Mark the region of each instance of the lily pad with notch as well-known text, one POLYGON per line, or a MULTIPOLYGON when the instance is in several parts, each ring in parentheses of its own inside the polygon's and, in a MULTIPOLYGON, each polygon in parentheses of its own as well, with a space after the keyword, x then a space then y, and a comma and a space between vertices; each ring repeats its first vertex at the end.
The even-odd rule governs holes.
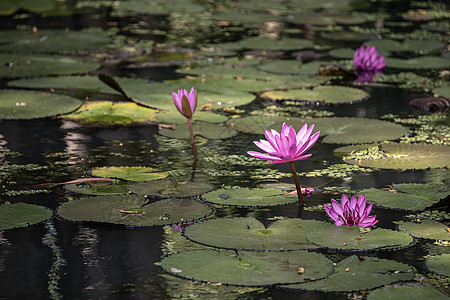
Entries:
POLYGON ((304 282, 313 278, 322 278, 327 276, 332 273, 333 267, 332 262, 322 254, 303 251, 279 252, 262 252, 240 251, 235 255, 207 249, 208 250, 200 250, 181 252, 173 254, 164 258, 161 262, 161 266, 165 271, 177 276, 198 281, 230 285, 245 286, 268 286, 276 284, 283 284, 304 282), (299 274, 298 268, 303 268, 304 272, 299 274))
MULTIPOLYGON (((198 122, 193 124, 192 124, 194 136, 201 136, 207 139, 227 139, 232 137, 236 135, 237 131, 232 128, 220 124, 208 123, 202 123, 198 122)), ((174 129, 170 129, 166 128, 159 129, 159 134, 167 137, 181 139, 189 139, 190 137, 189 129, 187 124, 177 124, 174 129)))
POLYGON ((6 203, 0 206, 0 231, 5 230, 22 227, 27 227, 34 224, 42 222, 52 217, 53 213, 51 210, 42 206, 35 205, 23 203, 16 203, 14 204, 6 203))
POLYGON ((135 184, 130 186, 129 189, 132 193, 149 196, 166 197, 187 198, 201 195, 212 190, 212 186, 210 184, 203 182, 180 182, 173 180, 165 179, 155 181, 151 181, 135 184))
POLYGON ((202 197, 203 200, 207 202, 219 205, 241 207, 261 207, 276 206, 294 203, 298 201, 297 197, 289 196, 283 196, 286 192, 282 190, 274 189, 264 189, 256 188, 252 189, 248 188, 231 188, 227 189, 220 189, 206 193, 202 197))
POLYGON ((447 226, 437 221, 431 220, 422 220, 419 222, 407 222, 403 223, 398 226, 399 230, 406 232, 416 237, 420 238, 436 240, 443 240, 450 241, 450 232, 447 226))
POLYGON ((366 233, 361 233, 358 226, 346 227, 348 226, 335 226, 331 228, 321 229, 313 232, 307 235, 307 240, 319 246, 338 251, 349 252, 362 252, 388 250, 396 250, 408 247, 413 242, 413 238, 408 234, 400 231, 396 231, 379 228, 370 231, 366 233))
POLYGON ((298 218, 292 219, 284 219, 276 221, 266 228, 263 224, 254 218, 250 217, 244 218, 224 218, 208 220, 189 226, 185 231, 185 236, 192 241, 205 245, 218 248, 259 251, 275 251, 304 250, 317 248, 317 246, 307 241, 306 236, 312 231, 322 228, 329 228, 333 225, 324 222, 313 220, 303 220, 298 218))
POLYGON ((430 286, 421 285, 419 286, 404 286, 390 285, 376 290, 372 292, 368 295, 367 300, 375 300, 398 299, 404 299, 419 300, 426 299, 441 300, 445 300, 449 298, 438 290, 430 286))
POLYGON ((68 202, 60 206, 58 210, 58 215, 63 218, 68 220, 80 222, 97 222, 140 227, 147 226, 161 226, 191 222, 208 216, 213 212, 211 207, 194 199, 169 198, 147 204, 145 198, 141 196, 127 195, 110 195, 106 196, 99 196, 79 199, 68 202))
POLYGON ((91 172, 93 176, 102 177, 117 178, 125 180, 134 181, 143 181, 156 180, 164 178, 170 175, 166 172, 158 171, 157 169, 148 167, 134 166, 123 166, 117 167, 111 166, 113 167, 100 167, 92 169, 91 172))
POLYGON ((81 106, 81 101, 72 97, 44 92, 19 90, 9 90, 5 89, 0 91, 0 119, 31 119, 49 117, 72 112, 81 106))
POLYGON ((103 195, 124 194, 128 194, 128 189, 129 183, 127 182, 84 182, 86 183, 80 182, 82 183, 77 183, 67 184, 64 186, 66 190, 76 193, 88 195, 103 195))
POLYGON ((299 101, 312 104, 323 104, 327 105, 338 104, 351 104, 362 101, 368 98, 370 95, 363 90, 359 89, 341 86, 318 86, 312 89, 293 89, 272 91, 264 92, 259 96, 263 98, 268 98, 274 101, 282 101, 284 100, 299 101))
POLYGON ((429 270, 435 273, 449 277, 450 277, 450 254, 446 253, 438 255, 432 256, 426 259, 426 265, 429 270))
POLYGON ((324 279, 315 281, 298 284, 282 286, 283 288, 303 290, 311 290, 325 292, 351 292, 372 289, 399 281, 407 281, 412 280, 414 276, 413 269, 409 265, 394 261, 375 257, 364 257, 353 255, 337 263, 334 273, 324 279))

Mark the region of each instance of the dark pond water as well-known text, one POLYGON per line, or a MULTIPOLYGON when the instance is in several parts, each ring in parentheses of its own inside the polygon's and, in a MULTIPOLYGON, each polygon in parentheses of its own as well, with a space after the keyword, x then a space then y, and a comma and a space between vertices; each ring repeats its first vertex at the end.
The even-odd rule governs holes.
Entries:
MULTIPOLYGON (((188 299, 192 298, 209 299, 363 299, 367 293, 333 293, 288 291, 276 287, 254 288, 214 285, 182 279, 165 273, 157 263, 167 254, 198 247, 169 226, 133 229, 110 225, 72 223, 55 216, 46 222, 25 228, 0 231, 0 299, 188 299)), ((69 193, 60 186, 47 193, 11 196, 8 192, 23 189, 32 185, 47 182, 62 182, 86 176, 92 167, 131 165, 155 166, 163 170, 171 170, 170 159, 190 153, 189 142, 182 143, 180 148, 170 148, 170 141, 158 135, 158 125, 95 127, 82 126, 74 122, 57 118, 32 120, 0 120, 0 160, 1 164, 18 165, 34 164, 38 166, 34 171, 30 168, 1 176, 1 202, 38 204, 56 210, 60 204, 81 196, 69 193)), ((0 17, 1 29, 13 29, 19 25, 36 26, 40 28, 64 28, 79 29, 91 27, 109 28, 112 22, 121 29, 141 19, 158 29, 168 28, 167 17, 110 17, 111 6, 98 9, 84 9, 69 17, 44 17, 21 10, 10 16, 0 17)), ((423 90, 407 90, 391 85, 372 84, 361 87, 372 96, 367 100, 356 104, 314 108, 333 112, 338 117, 356 117, 377 119, 386 114, 417 114, 408 104, 413 98, 430 96, 423 90)), ((335 179, 330 185, 345 187, 355 191, 370 187, 383 188, 395 182, 410 183, 424 183, 427 170, 407 171, 378 170, 370 173, 358 173, 343 179, 335 179)), ((404 262, 416 268, 418 274, 427 274, 423 257, 437 251, 433 241, 419 239, 410 247, 396 251, 370 253, 366 255, 404 262)), ((267 224, 273 216, 297 217, 297 204, 269 208, 217 208, 211 217, 252 216, 267 224)), ((198 139, 198 149, 217 149, 224 155, 245 155, 248 150, 256 150, 252 142, 263 136, 240 133, 234 137, 225 141, 198 139)), ((312 170, 343 162, 332 153, 338 145, 319 142, 312 150, 313 158, 297 163, 297 172, 312 170)), ((407 1, 395 1, 390 4, 374 3, 361 11, 369 15, 373 9, 392 22, 404 22, 397 14, 419 7, 407 1)), ((175 72, 176 66, 143 69, 133 72, 136 76, 152 80, 175 79, 181 76, 175 72)), ((374 208, 373 212, 379 220, 378 227, 396 229, 395 221, 404 220, 408 212, 374 208)), ((261 181, 257 179, 227 176, 208 179, 218 188, 223 184, 253 187, 261 181)), ((308 207, 330 202, 331 195, 319 193, 306 199, 308 207)), ((300 177, 304 186, 317 186, 329 181, 329 177, 300 177)), ((303 211, 303 219, 329 220, 323 211, 303 211)), ((340 46, 357 47, 359 42, 333 42, 316 39, 318 43, 340 46)), ((330 251, 323 251, 330 258, 337 262, 349 255, 330 251)), ((114 66, 105 69, 109 74, 126 76, 131 74, 114 66)), ((258 98, 248 107, 259 108, 273 104, 258 98)), ((448 198, 432 207, 441 211, 448 210, 448 198)), ((289 173, 288 164, 268 167, 289 173)), ((0 88, 5 88, 9 79, 2 79, 0 88)), ((124 100, 117 96, 105 95, 112 100, 124 100)), ((152 36, 159 42, 166 40, 163 36, 152 36)), ((417 23, 411 23, 407 30, 418 28, 417 23)), ((283 177, 282 182, 293 183, 292 179, 283 177)), ((417 71, 428 76, 431 72, 417 71)))

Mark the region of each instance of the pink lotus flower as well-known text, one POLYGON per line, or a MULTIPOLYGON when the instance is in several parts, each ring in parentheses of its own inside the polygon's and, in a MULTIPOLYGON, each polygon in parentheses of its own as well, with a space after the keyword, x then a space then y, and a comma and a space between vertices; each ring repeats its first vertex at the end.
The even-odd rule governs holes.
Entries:
POLYGON ((173 100, 176 107, 181 114, 187 118, 191 118, 194 113, 196 109, 197 103, 197 91, 192 87, 190 92, 188 94, 187 90, 183 89, 179 90, 178 91, 177 93, 173 92, 172 93, 173 100))
POLYGON ((379 221, 375 219, 377 215, 369 216, 371 211, 373 203, 370 203, 366 208, 366 200, 365 195, 361 195, 357 200, 356 195, 352 196, 351 200, 349 200, 346 194, 342 194, 341 203, 340 205, 335 199, 331 199, 332 206, 324 204, 325 211, 335 222, 336 226, 349 226, 372 227, 379 221))
POLYGON ((374 46, 368 46, 366 49, 363 44, 361 47, 356 50, 353 59, 354 67, 354 71, 357 76, 362 72, 370 72, 374 74, 381 73, 381 70, 387 65, 384 59, 384 55, 379 56, 377 50, 374 46))
POLYGON ((281 133, 279 133, 273 129, 270 131, 265 129, 265 136, 267 140, 254 141, 254 144, 262 150, 266 152, 266 154, 254 151, 247 151, 248 154, 254 157, 265 160, 269 160, 272 162, 267 162, 263 164, 286 163, 306 159, 312 156, 312 154, 302 155, 306 152, 315 144, 319 137, 320 131, 311 136, 311 134, 314 128, 314 124, 309 127, 305 123, 302 128, 296 133, 294 128, 283 123, 281 133))

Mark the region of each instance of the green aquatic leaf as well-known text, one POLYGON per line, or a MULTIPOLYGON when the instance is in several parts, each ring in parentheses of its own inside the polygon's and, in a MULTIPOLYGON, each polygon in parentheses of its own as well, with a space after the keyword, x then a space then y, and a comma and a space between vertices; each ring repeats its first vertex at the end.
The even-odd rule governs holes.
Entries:
POLYGON ((0 230, 5 230, 14 228, 25 227, 44 221, 52 217, 53 213, 50 209, 40 206, 23 203, 7 204, 0 205, 0 230))
POLYGON ((271 251, 281 251, 318 248, 313 244, 306 240, 307 233, 322 228, 329 228, 333 225, 314 220, 290 219, 285 219, 279 220, 266 227, 261 222, 251 217, 245 218, 224 218, 208 220, 203 222, 192 225, 185 229, 185 236, 195 242, 213 247, 220 248, 246 250, 271 251))
POLYGON ((312 75, 319 75, 319 69, 323 62, 315 61, 307 63, 303 63, 299 60, 270 60, 259 65, 257 68, 266 72, 271 72, 277 74, 303 75, 311 76, 312 75))
POLYGON ((256 188, 252 189, 248 188, 232 188, 230 189, 220 189, 207 193, 202 196, 205 201, 219 205, 245 207, 256 207, 275 206, 298 202, 297 197, 289 196, 280 196, 286 193, 285 191, 274 189, 260 189, 256 188))
POLYGON ((75 110, 82 105, 80 100, 74 98, 62 95, 45 92, 18 90, 10 90, 4 89, 0 91, 0 119, 31 119, 48 117, 68 113, 75 110))
POLYGON ((412 194, 427 198, 433 201, 438 201, 445 198, 450 195, 450 188, 448 185, 434 184, 405 184, 407 183, 399 184, 395 184, 394 182, 393 187, 400 192, 412 194))
POLYGON ((345 226, 335 226, 331 228, 321 229, 313 232, 307 235, 307 240, 320 246, 339 251, 350 252, 388 250, 399 249, 407 247, 413 242, 413 238, 409 234, 399 231, 395 231, 378 228, 363 234, 361 234, 358 226, 347 227, 345 226))
POLYGON ((341 86, 319 86, 312 89, 293 89, 265 92, 259 96, 263 98, 268 98, 274 101, 289 100, 300 101, 313 104, 351 104, 362 101, 368 98, 370 96, 366 92, 360 89, 341 86))
POLYGON ((313 43, 311 40, 296 38, 270 39, 268 38, 253 38, 251 39, 244 39, 239 41, 238 43, 241 47, 245 49, 260 50, 279 50, 286 51, 299 50, 307 48, 313 48, 313 43))
POLYGON ((422 56, 420 57, 407 59, 395 58, 388 57, 386 60, 387 67, 391 68, 402 69, 412 69, 410 70, 419 69, 444 69, 450 67, 450 60, 445 58, 433 56, 422 56))
POLYGON ((365 45, 370 46, 375 46, 378 50, 390 52, 411 52, 418 53, 422 54, 432 52, 444 48, 444 44, 440 42, 436 41, 428 41, 407 39, 403 41, 399 41, 387 39, 379 39, 366 42, 365 45))
POLYGON ((445 86, 443 87, 437 88, 433 90, 433 93, 438 95, 439 96, 443 97, 450 98, 450 86, 445 86))
POLYGON ((164 178, 170 175, 166 172, 161 172, 154 168, 146 167, 135 166, 131 167, 127 166, 122 166, 120 167, 100 167, 92 169, 91 172, 93 176, 111 178, 116 178, 133 181, 143 181, 156 180, 164 178))
POLYGON ((180 198, 198 196, 212 190, 212 186, 210 184, 203 182, 178 182, 174 180, 164 179, 156 181, 151 181, 135 184, 130 186, 129 190, 135 194, 151 196, 168 197, 182 197, 180 198))
POLYGON ((450 277, 450 254, 442 254, 438 255, 432 256, 426 259, 426 265, 429 270, 435 273, 449 277, 450 277))
POLYGON ((370 293, 367 298, 369 300, 377 300, 398 299, 402 299, 421 300, 425 299, 442 300, 448 299, 448 297, 436 289, 430 286, 386 286, 370 293))
POLYGON ((64 186, 66 190, 76 193, 90 195, 102 195, 123 194, 128 194, 128 189, 129 183, 125 182, 116 183, 112 182, 84 182, 86 183, 81 182, 76 184, 75 183, 71 184, 67 184, 64 186))
POLYGON ((282 284, 304 282, 311 278, 322 278, 328 275, 332 272, 333 268, 331 261, 321 254, 302 251, 278 252, 261 252, 239 251, 236 255, 232 255, 212 250, 196 250, 198 251, 179 252, 164 258, 161 262, 161 267, 166 271, 174 275, 193 280, 206 282, 219 283, 230 285, 247 286, 264 286, 278 284, 282 284), (298 273, 300 267, 304 269, 304 273, 298 273))
POLYGON ((321 32, 321 37, 328 40, 339 41, 361 42, 365 41, 370 40, 376 37, 376 35, 371 33, 362 32, 346 31, 336 31, 334 32, 321 32))
POLYGON ((79 199, 68 202, 62 205, 58 209, 58 215, 68 220, 82 222, 96 222, 125 225, 130 226, 160 226, 190 222, 208 216, 212 213, 212 209, 207 205, 193 199, 167 199, 161 200, 147 204, 145 198, 141 196, 127 195, 109 195, 107 196, 99 196, 79 199))
MULTIPOLYGON (((236 130, 219 124, 203 123, 198 122, 193 124, 193 130, 194 136, 201 136, 208 139, 227 139, 232 137, 237 134, 236 130)), ((181 139, 186 139, 190 138, 190 134, 189 129, 187 124, 177 124, 174 129, 170 129, 166 128, 159 129, 159 134, 167 137, 181 139)))
POLYGON ((138 14, 155 15, 168 15, 175 12, 191 14, 202 13, 205 9, 205 7, 194 2, 189 0, 158 0, 150 2, 146 0, 132 0, 125 2, 119 2, 113 6, 113 10, 110 14, 114 17, 121 17, 134 16, 138 14))
POLYGON ((412 280, 414 276, 413 269, 409 266, 405 264, 391 260, 376 258, 378 257, 363 257, 353 255, 337 263, 334 273, 324 279, 315 281, 298 284, 282 286, 289 289, 310 290, 329 292, 350 292, 371 289, 399 281, 405 281, 412 280))
POLYGON ((450 233, 447 226, 437 221, 431 220, 421 220, 419 223, 415 222, 407 222, 403 223, 398 226, 399 230, 406 232, 416 237, 421 238, 437 240, 443 240, 450 241, 450 233))
MULTIPOLYGON (((228 117, 209 111, 196 111, 192 118, 193 122, 199 121, 209 123, 222 123, 229 119, 228 117)), ((155 117, 160 121, 165 123, 178 124, 183 124, 186 122, 186 118, 180 114, 178 110, 172 110, 168 111, 161 111, 157 113, 155 117)))

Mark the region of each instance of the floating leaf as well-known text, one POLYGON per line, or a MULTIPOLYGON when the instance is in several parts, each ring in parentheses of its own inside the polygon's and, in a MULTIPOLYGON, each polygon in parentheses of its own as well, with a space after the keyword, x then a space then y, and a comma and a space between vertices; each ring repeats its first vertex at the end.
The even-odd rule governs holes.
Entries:
POLYGON ((444 44, 440 42, 436 41, 431 41, 415 40, 407 39, 403 41, 398 41, 386 39, 379 39, 366 42, 365 45, 370 46, 375 46, 379 50, 389 52, 405 52, 405 51, 423 54, 435 51, 444 48, 444 44))
POLYGON ((77 99, 62 95, 52 94, 45 92, 14 90, 0 90, 0 119, 31 119, 48 117, 68 113, 77 109, 81 105, 81 101, 77 99))
POLYGON ((179 182, 172 180, 164 179, 162 180, 145 182, 132 185, 128 188, 132 192, 141 195, 155 196, 166 197, 182 197, 180 198, 198 196, 212 190, 212 186, 210 184, 202 182, 179 182))
POLYGON ((290 289, 313 290, 327 292, 350 292, 371 289, 395 282, 412 280, 414 276, 412 268, 405 264, 391 260, 376 258, 378 257, 369 257, 351 256, 338 263, 333 274, 325 279, 312 282, 283 286, 290 289))
POLYGON ((422 56, 420 57, 407 59, 395 58, 388 57, 386 60, 387 67, 391 68, 404 69, 412 69, 410 70, 419 69, 444 69, 450 67, 450 60, 445 58, 432 56, 422 56))
MULTIPOLYGON (((208 139, 227 139, 232 137, 237 134, 236 130, 219 124, 197 123, 193 123, 193 130, 194 136, 202 136, 208 139)), ((176 125, 175 129, 171 129, 163 128, 159 130, 159 134, 172 138, 182 139, 186 139, 190 138, 189 128, 187 124, 180 124, 176 125)))
POLYGON ((426 261, 426 265, 429 270, 435 273, 449 277, 450 277, 450 254, 442 254, 440 255, 432 256, 427 259, 426 261))
POLYGON ((350 104, 367 99, 369 96, 366 92, 360 89, 341 86, 319 86, 312 89, 295 89, 265 92, 259 96, 263 98, 268 98, 274 101, 277 100, 289 100, 302 101, 313 104, 342 104, 340 103, 350 104))
POLYGON ((320 14, 312 13, 303 13, 301 14, 295 14, 291 16, 291 17, 287 19, 287 22, 299 25, 313 25, 322 26, 335 25, 335 20, 332 18, 328 16, 320 14))
POLYGON ((84 182, 76 184, 74 183, 65 185, 66 190, 76 193, 90 195, 101 195, 124 194, 128 194, 128 187, 129 183, 124 182, 122 183, 100 182, 96 182, 82 183, 84 182))
POLYGON ((311 249, 317 247, 306 240, 306 235, 312 231, 322 228, 331 228, 330 224, 314 220, 290 219, 284 219, 276 221, 266 228, 261 222, 251 217, 239 218, 214 219, 189 226, 185 231, 185 236, 198 243, 218 248, 266 251, 280 251, 306 249, 311 249))
POLYGON ((369 300, 375 300, 398 299, 402 299, 421 300, 425 299, 442 300, 448 299, 448 297, 436 289, 430 286, 387 286, 376 290, 370 293, 367 298, 369 300))
POLYGON ((278 196, 286 193, 285 191, 274 189, 259 189, 257 188, 253 189, 247 188, 233 188, 231 189, 220 189, 207 193, 202 196, 205 201, 220 205, 246 207, 256 207, 275 206, 293 203, 298 201, 296 197, 288 196, 278 196))
POLYGON ((407 247, 413 242, 413 238, 410 235, 400 231, 395 231, 378 228, 363 234, 360 233, 359 227, 355 226, 350 227, 342 226, 333 226, 335 227, 315 231, 307 235, 307 240, 320 246, 339 251, 352 252, 377 250, 386 250, 399 249, 407 247))
POLYGON ((450 98, 450 86, 447 86, 443 87, 437 88, 433 90, 433 93, 438 95, 439 96, 443 97, 450 98))
POLYGON ((132 226, 155 226, 168 225, 193 221, 210 215, 212 212, 210 207, 194 199, 166 199, 154 202, 149 204, 145 204, 145 198, 141 196, 125 195, 112 195, 108 196, 99 196, 79 199, 68 202, 60 206, 57 213, 62 217, 69 220, 76 221, 99 222, 132 226))
POLYGON ((140 106, 136 103, 128 102, 95 101, 90 101, 84 103, 78 110, 70 114, 62 116, 63 118, 75 120, 84 124, 109 126, 112 125, 127 125, 146 124, 150 122, 156 122, 156 110, 149 108, 140 106))
POLYGON ((101 177, 118 178, 126 180, 135 181, 143 181, 156 180, 164 178, 170 175, 166 172, 161 172, 156 169, 148 167, 142 167, 136 166, 132 167, 124 166, 119 167, 101 167, 90 170, 93 176, 101 177))
POLYGON ((323 143, 338 143, 342 144, 359 143, 365 143, 373 141, 379 141, 397 139, 408 131, 406 128, 397 124, 374 119, 356 118, 320 118, 306 119, 291 117, 251 116, 226 121, 228 125, 242 132, 258 134, 264 134, 264 130, 272 128, 279 130, 283 122, 293 126, 298 130, 304 123, 315 124, 314 131, 321 131, 321 137, 324 136, 323 143))
POLYGON ((238 44, 242 47, 246 49, 259 50, 278 50, 287 51, 298 50, 306 48, 313 48, 313 43, 311 40, 294 38, 272 39, 266 38, 262 38, 258 39, 252 38, 254 39, 244 39, 239 41, 238 44))
POLYGON ((371 33, 360 32, 346 31, 336 31, 334 32, 322 32, 321 35, 322 38, 335 41, 344 41, 361 42, 372 39, 376 36, 375 35, 371 33))
POLYGON ((317 253, 310 253, 305 251, 283 252, 259 252, 239 251, 235 257, 231 255, 212 250, 198 250, 194 251, 176 253, 164 258, 161 262, 161 267, 168 272, 181 277, 199 281, 244 286, 263 286, 284 283, 294 283, 303 282, 314 278, 318 279, 327 276, 332 272, 333 268, 331 261, 321 254, 317 253), (305 270, 302 274, 297 271, 300 266, 305 270), (180 272, 172 272, 171 267, 182 271, 180 272))
POLYGON ((375 205, 383 207, 403 210, 414 211, 423 210, 426 208, 431 206, 439 201, 439 199, 432 199, 418 195, 398 192, 396 193, 379 189, 371 188, 360 191, 360 194, 364 194, 366 197, 368 202, 373 202, 375 205))
POLYGON ((40 206, 23 203, 16 203, 14 204, 6 204, 0 205, 0 230, 5 230, 14 228, 25 227, 44 221, 52 217, 53 213, 50 209, 40 206))
MULTIPOLYGON (((344 159, 345 162, 365 167, 388 169, 420 169, 446 167, 450 160, 450 147, 442 145, 410 144, 387 143, 380 145, 383 152, 379 158, 353 158, 353 156, 344 159)), ((360 145, 356 146, 349 146, 336 149, 335 152, 339 152, 343 153, 366 148, 373 145, 360 145)))
POLYGON ((435 184, 405 184, 407 183, 399 184, 395 184, 394 182, 393 187, 397 190, 402 192, 416 195, 430 199, 430 200, 438 202, 440 200, 445 198, 450 195, 450 190, 449 186, 445 185, 435 184))
POLYGON ((114 17, 118 17, 135 16, 138 14, 155 15, 168 15, 171 13, 177 12, 185 14, 194 14, 202 12, 205 10, 205 7, 194 2, 189 0, 160 0, 154 1, 150 3, 146 0, 132 0, 124 3, 120 2, 113 6, 114 11, 110 14, 114 17))
POLYGON ((421 220, 419 223, 415 222, 407 222, 403 223, 398 226, 399 230, 404 231, 416 237, 421 238, 437 240, 445 240, 450 241, 450 232, 447 226, 437 221, 431 220, 421 220))
MULTIPOLYGON (((228 117, 209 111, 196 111, 192 118, 194 122, 198 121, 210 123, 222 123, 229 119, 228 117)), ((180 114, 178 110, 172 110, 168 111, 161 111, 157 113, 156 118, 160 121, 167 123, 176 124, 183 124, 186 122, 186 118, 180 114)))
POLYGON ((319 69, 323 62, 315 61, 307 63, 303 63, 298 60, 272 60, 264 63, 258 66, 259 69, 268 72, 272 72, 278 74, 303 75, 319 75, 319 69))

